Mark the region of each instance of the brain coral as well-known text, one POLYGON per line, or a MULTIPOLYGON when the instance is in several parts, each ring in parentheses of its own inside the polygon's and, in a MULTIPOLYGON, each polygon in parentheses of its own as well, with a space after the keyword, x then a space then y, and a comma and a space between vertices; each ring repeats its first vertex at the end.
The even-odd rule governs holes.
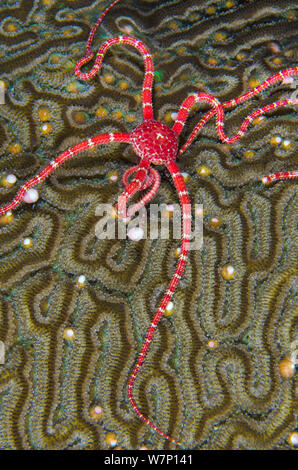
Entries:
MULTIPOLYGON (((297 229, 295 223, 297 203, 295 182, 289 180, 264 188, 259 179, 270 172, 294 169, 297 152, 295 110, 287 106, 256 120, 244 138, 232 146, 218 142, 214 121, 207 124, 179 162, 193 203, 203 204, 204 242, 201 250, 191 252, 185 271, 174 297, 172 311, 162 320, 135 385, 135 397, 143 413, 170 436, 176 436, 190 449, 291 449, 295 443, 295 383, 293 361, 297 347, 297 229)), ((39 198, 33 205, 23 204, 15 211, 0 218, 0 339, 6 350, 0 369, 0 449, 74 449, 141 448, 168 449, 174 447, 141 422, 132 411, 127 398, 127 384, 152 316, 169 284, 177 259, 178 240, 97 240, 94 230, 98 220, 95 210, 99 202, 115 204, 122 190, 121 175, 137 161, 131 146, 119 143, 86 151, 62 165, 38 187, 39 198)), ((143 62, 136 51, 124 45, 107 53, 100 75, 87 82, 79 81, 74 74, 74 65, 83 55, 90 28, 108 3, 101 0, 2 0, 0 8, 0 82, 5 100, 0 106, 0 208, 14 198, 17 188, 66 148, 101 132, 130 132, 142 122, 141 97, 143 62)), ((125 33, 142 41, 152 51, 155 65, 154 107, 156 119, 171 125, 179 106, 188 94, 200 91, 214 94, 221 102, 240 95, 280 70, 297 65, 297 14, 291 1, 244 0, 220 2, 184 0, 130 2, 123 0, 107 15, 96 36, 96 47, 109 37, 125 33)), ((233 135, 244 118, 256 108, 295 94, 295 82, 280 84, 267 93, 227 113, 226 134, 233 135)), ((154 203, 178 203, 174 187, 162 169, 160 187, 154 203)), ((193 109, 179 141, 184 144, 207 106, 193 109)))

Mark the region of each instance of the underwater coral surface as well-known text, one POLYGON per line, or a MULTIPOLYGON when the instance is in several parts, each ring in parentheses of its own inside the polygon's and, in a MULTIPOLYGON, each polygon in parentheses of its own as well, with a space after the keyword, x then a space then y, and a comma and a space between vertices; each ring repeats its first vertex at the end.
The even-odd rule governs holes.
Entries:
MULTIPOLYGON (((134 386, 134 396, 139 408, 155 425, 190 449, 292 449, 297 441, 295 414, 297 387, 295 383, 293 359, 298 348, 297 331, 297 186, 293 180, 265 186, 260 182, 263 175, 297 168, 296 120, 294 107, 286 106, 256 119, 243 138, 231 146, 219 142, 214 118, 204 126, 197 138, 177 162, 183 172, 192 204, 203 204, 204 234, 202 249, 192 250, 169 312, 161 321, 134 386)), ((36 187, 39 196, 34 204, 23 203, 11 213, 0 216, 0 340, 5 349, 0 367, 0 449, 175 449, 175 445, 158 436, 135 415, 127 398, 127 385, 148 328, 175 269, 180 240, 158 238, 140 240, 98 239, 94 231, 99 218, 95 211, 99 203, 115 204, 123 189, 121 175, 138 160, 130 145, 116 142, 83 152, 61 165, 51 176, 36 187)), ((0 11, 0 85, 4 98, 0 108, 0 208, 14 198, 19 187, 67 148, 98 133, 130 132, 143 121, 141 95, 144 70, 143 60, 136 50, 123 44, 108 50, 100 73, 90 81, 79 80, 74 73, 75 63, 85 55, 85 44, 92 26, 110 2, 99 0, 1 0, 0 11)), ((237 97, 279 71, 297 65, 297 14, 291 0, 229 0, 223 1, 171 0, 122 0, 107 14, 94 37, 94 51, 107 39, 123 33, 141 40, 153 54, 155 73, 153 99, 155 118, 171 127, 181 102, 192 92, 213 93, 221 102, 237 97)), ((296 93, 295 81, 283 82, 226 113, 225 133, 234 135, 245 117, 253 110, 296 93)), ((177 194, 166 170, 159 166, 162 181, 153 203, 178 204, 177 194)), ((182 146, 209 106, 195 105, 179 139, 182 146)))

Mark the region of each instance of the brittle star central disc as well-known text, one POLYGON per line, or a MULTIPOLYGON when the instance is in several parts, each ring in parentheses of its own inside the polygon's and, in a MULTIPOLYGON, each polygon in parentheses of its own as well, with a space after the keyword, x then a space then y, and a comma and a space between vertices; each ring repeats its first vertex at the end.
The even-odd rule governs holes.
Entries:
POLYGON ((175 159, 178 149, 178 141, 177 134, 171 129, 164 124, 154 120, 146 120, 131 133, 131 142, 135 151, 141 158, 145 158, 154 164, 166 164, 175 159))

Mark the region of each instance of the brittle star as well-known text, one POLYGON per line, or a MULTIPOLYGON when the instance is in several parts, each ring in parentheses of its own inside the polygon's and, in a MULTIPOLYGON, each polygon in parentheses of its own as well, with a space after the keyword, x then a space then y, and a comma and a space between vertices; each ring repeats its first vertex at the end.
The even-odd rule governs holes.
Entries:
MULTIPOLYGON (((144 122, 137 127, 130 133, 113 133, 100 134, 87 139, 68 149, 58 156, 39 173, 21 187, 14 200, 0 209, 0 215, 5 213, 17 207, 26 195, 28 190, 45 179, 60 165, 71 157, 95 146, 113 142, 123 142, 131 144, 135 152, 140 158, 139 164, 126 171, 123 176, 123 182, 125 190, 119 199, 117 206, 117 214, 123 218, 131 215, 144 206, 157 192, 160 182, 159 173, 149 165, 165 165, 170 173, 177 191, 182 209, 182 220, 183 234, 181 242, 181 251, 174 275, 154 317, 149 328, 134 369, 128 383, 128 399, 137 416, 161 436, 177 445, 182 446, 180 442, 169 436, 155 425, 141 413, 133 397, 133 386, 139 371, 143 364, 156 329, 169 303, 182 276, 188 255, 191 236, 191 211, 189 198, 184 179, 176 162, 176 157, 181 155, 196 137, 201 128, 215 115, 218 135, 222 142, 232 144, 241 138, 253 120, 259 116, 279 107, 298 104, 298 99, 284 99, 268 105, 253 112, 243 121, 237 134, 232 137, 226 137, 224 130, 224 109, 232 108, 255 96, 274 84, 288 77, 298 75, 298 68, 286 69, 271 77, 255 88, 235 99, 221 103, 212 95, 200 92, 192 94, 185 99, 180 108, 172 129, 153 119, 152 90, 154 76, 153 61, 150 53, 146 46, 139 40, 126 36, 118 36, 104 42, 98 51, 92 70, 87 73, 81 72, 81 67, 92 59, 94 54, 91 50, 92 41, 96 30, 106 13, 120 0, 116 0, 108 6, 92 29, 86 47, 87 54, 75 65, 75 73, 79 79, 91 79, 100 70, 105 53, 112 46, 119 44, 124 44, 132 46, 138 50, 144 59, 145 67, 145 74, 142 92, 142 98, 144 122), (197 102, 208 102, 212 108, 199 122, 182 148, 178 152, 178 138, 183 128, 192 107, 197 102), (139 191, 151 187, 142 198, 127 211, 126 207, 129 200, 139 191), (134 173, 135 175, 129 184, 128 177, 134 173)), ((266 184, 275 181, 298 177, 298 171, 290 171, 271 174, 261 179, 262 183, 266 184)))

